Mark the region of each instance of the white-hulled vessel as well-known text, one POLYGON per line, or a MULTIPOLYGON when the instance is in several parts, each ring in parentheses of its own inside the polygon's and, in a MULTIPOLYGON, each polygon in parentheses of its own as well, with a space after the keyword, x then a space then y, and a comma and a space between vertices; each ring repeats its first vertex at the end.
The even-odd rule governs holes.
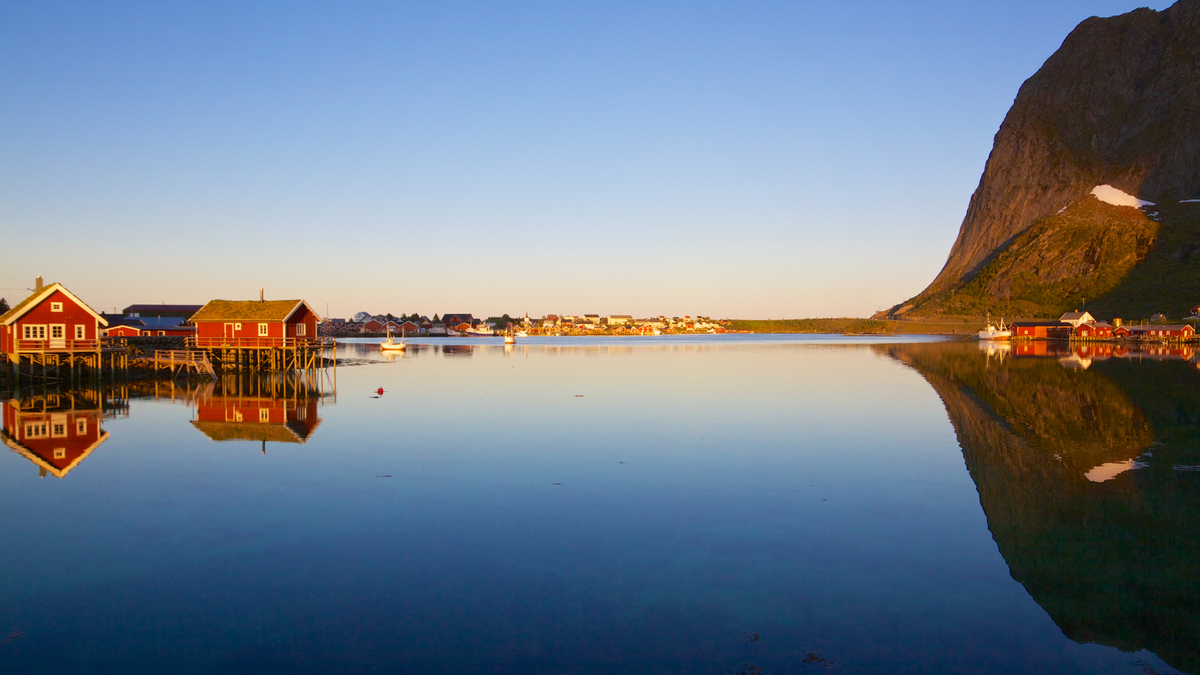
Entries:
POLYGON ((977 338, 981 340, 1006 340, 1011 337, 1011 333, 1006 327, 1002 317, 998 325, 993 325, 990 319, 990 312, 986 324, 983 330, 977 332, 977 338))
POLYGON ((406 346, 403 333, 400 341, 398 342, 391 336, 389 327, 386 339, 380 343, 380 349, 384 352, 402 352, 406 350, 406 346))

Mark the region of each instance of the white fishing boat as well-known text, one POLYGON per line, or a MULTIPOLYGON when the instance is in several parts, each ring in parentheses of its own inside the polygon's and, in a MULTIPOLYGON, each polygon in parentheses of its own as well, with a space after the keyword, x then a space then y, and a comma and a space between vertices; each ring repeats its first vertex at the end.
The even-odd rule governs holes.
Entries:
POLYGON ((514 334, 510 331, 506 332, 504 336, 504 345, 511 345, 515 344, 515 338, 514 334))
POLYGON ((487 325, 482 323, 477 326, 473 326, 465 331, 465 335, 472 337, 491 337, 495 336, 495 332, 485 326, 487 325))
POLYGON ((390 335, 390 327, 384 341, 380 343, 380 349, 384 352, 402 352, 406 350, 403 332, 400 341, 398 342, 390 335))
POLYGON ((1005 323, 1002 317, 998 325, 993 325, 990 319, 990 312, 987 318, 987 322, 983 330, 977 332, 977 338, 981 340, 1008 340, 1011 336, 1011 332, 1005 327, 1005 323))
POLYGON ((524 338, 528 337, 528 333, 524 331, 519 331, 515 333, 515 337, 524 338))

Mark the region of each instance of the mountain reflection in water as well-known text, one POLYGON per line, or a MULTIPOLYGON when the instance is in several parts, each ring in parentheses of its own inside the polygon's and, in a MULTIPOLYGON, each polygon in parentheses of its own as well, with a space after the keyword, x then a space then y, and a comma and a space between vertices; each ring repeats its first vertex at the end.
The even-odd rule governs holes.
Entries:
POLYGON ((1200 550, 1200 494, 1192 467, 1200 463, 1200 380, 1190 347, 1154 346, 1142 349, 1106 344, 1079 347, 1041 342, 1002 346, 950 345, 900 345, 875 347, 918 371, 940 395, 955 429, 994 538, 1013 575, 1073 641, 1106 644, 1126 651, 1151 650, 1176 668, 1200 672, 1200 580, 1195 554, 1200 550))

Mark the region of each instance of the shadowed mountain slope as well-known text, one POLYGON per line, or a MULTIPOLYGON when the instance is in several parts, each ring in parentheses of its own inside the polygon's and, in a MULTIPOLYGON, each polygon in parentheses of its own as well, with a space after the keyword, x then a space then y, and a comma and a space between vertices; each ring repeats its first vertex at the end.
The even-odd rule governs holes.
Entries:
POLYGON ((945 266, 925 292, 891 310, 892 315, 950 313, 946 302, 955 290, 981 272, 996 256, 1018 244, 1017 239, 1037 222, 1071 205, 1080 205, 1095 186, 1107 184, 1154 203, 1200 198, 1200 0, 1181 0, 1162 13, 1143 8, 1117 17, 1087 19, 1074 29, 1062 45, 1020 89, 995 138, 994 145, 945 266))

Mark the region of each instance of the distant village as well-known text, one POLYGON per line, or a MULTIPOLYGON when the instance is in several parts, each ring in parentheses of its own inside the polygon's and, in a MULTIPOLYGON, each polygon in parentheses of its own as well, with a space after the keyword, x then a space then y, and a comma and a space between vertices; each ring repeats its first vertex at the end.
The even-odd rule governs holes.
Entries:
POLYGON ((417 315, 375 315, 360 311, 350 320, 332 318, 321 324, 320 329, 324 335, 341 336, 393 334, 423 336, 447 336, 452 337, 490 335, 507 332, 521 332, 527 335, 655 335, 689 333, 726 333, 729 321, 697 316, 636 318, 626 314, 606 315, 591 314, 577 315, 547 315, 540 318, 512 318, 506 315, 484 319, 476 317, 469 313, 447 313, 430 317, 417 315))

